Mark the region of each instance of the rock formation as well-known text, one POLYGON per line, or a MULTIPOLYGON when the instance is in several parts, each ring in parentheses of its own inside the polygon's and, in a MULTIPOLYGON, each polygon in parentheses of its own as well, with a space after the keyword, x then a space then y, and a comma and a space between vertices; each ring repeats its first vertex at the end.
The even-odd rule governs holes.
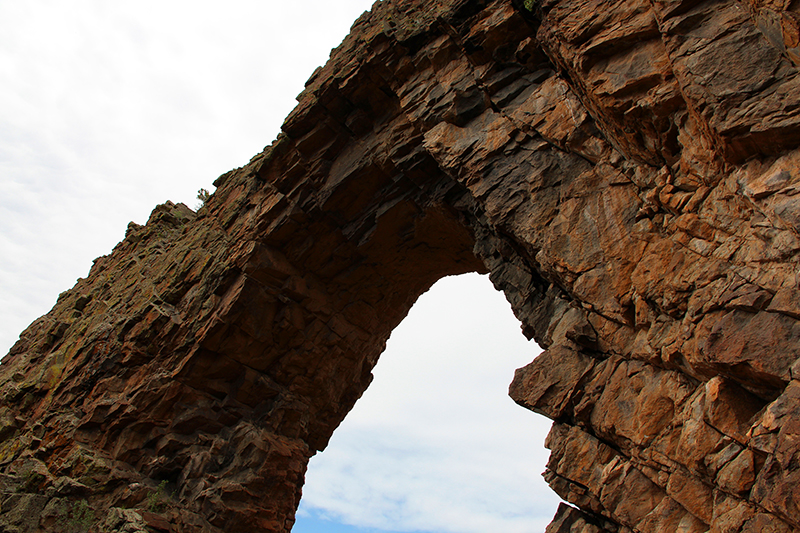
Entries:
POLYGON ((198 213, 170 202, 156 208, 146 226, 130 225, 124 240, 24 333, 0 366, 0 486, 4 531, 63 531, 77 527, 125 531, 290 531, 308 458, 321 449, 367 385, 387 338, 418 296, 443 275, 486 271, 511 304, 526 334, 546 349, 533 363, 517 371, 509 392, 516 402, 553 419, 546 479, 565 501, 548 532, 787 532, 800 529, 800 149, 800 6, 791 0, 438 0, 385 0, 361 17, 326 66, 314 72, 278 139, 246 165, 218 178, 216 192, 198 213))

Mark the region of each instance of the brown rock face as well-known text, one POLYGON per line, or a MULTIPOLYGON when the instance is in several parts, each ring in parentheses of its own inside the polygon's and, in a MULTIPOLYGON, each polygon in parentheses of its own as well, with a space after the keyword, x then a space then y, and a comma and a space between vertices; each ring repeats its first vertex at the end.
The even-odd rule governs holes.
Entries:
POLYGON ((60 531, 66 519, 124 531, 290 531, 308 458, 320 449, 365 389, 386 340, 418 296, 443 275, 485 271, 512 304, 525 332, 547 350, 515 376, 509 392, 519 404, 553 418, 546 479, 565 501, 548 531, 788 532, 800 529, 800 270, 800 92, 797 3, 786 1, 539 0, 531 10, 508 0, 385 0, 361 18, 327 65, 314 73, 278 140, 248 164, 217 179, 217 192, 197 214, 173 203, 156 207, 147 226, 130 225, 124 240, 24 333, 0 366, 0 518, 8 531, 60 531))

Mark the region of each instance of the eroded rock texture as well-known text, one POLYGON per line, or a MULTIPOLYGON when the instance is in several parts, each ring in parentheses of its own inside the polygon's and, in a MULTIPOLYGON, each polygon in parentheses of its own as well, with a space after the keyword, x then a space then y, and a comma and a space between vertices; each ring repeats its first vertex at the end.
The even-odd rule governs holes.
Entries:
POLYGON ((519 404, 553 418, 546 480, 572 507, 562 506, 548 532, 786 532, 800 529, 800 320, 798 253, 800 249, 800 94, 797 3, 786 0, 541 0, 530 10, 509 0, 384 1, 360 18, 328 64, 314 73, 278 140, 246 165, 217 179, 218 190, 197 215, 181 205, 159 205, 146 226, 131 225, 124 240, 22 335, 2 364, 0 455, 3 519, 7 531, 63 530, 66 519, 126 531, 289 531, 309 456, 324 448, 332 432, 365 389, 385 341, 418 296, 443 275, 485 271, 512 304, 525 332, 547 350, 515 376, 509 392, 519 404))

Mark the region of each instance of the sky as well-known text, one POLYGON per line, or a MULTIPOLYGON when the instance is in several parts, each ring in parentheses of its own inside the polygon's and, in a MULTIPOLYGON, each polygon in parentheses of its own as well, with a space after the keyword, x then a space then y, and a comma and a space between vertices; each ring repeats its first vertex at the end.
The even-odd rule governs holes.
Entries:
MULTIPOLYGON (((196 207, 199 188, 213 189, 214 178, 246 162, 273 141, 308 77, 347 33, 352 23, 372 2, 360 0, 286 2, 271 0, 190 1, 0 0, 0 353, 5 354, 28 324, 51 309, 59 294, 87 275, 93 259, 109 252, 123 238, 128 221, 144 224, 154 206, 168 200, 196 207)), ((424 295, 393 334, 375 372, 375 381, 333 437, 327 450, 312 459, 294 532, 375 533, 380 531, 469 533, 490 531, 539 532, 554 515, 558 499, 540 479, 548 453, 542 446, 550 422, 515 405, 506 394, 514 369, 530 362, 540 349, 524 339, 507 303, 486 278, 475 274, 442 280, 424 295)))
POLYGON ((516 405, 506 394, 515 369, 529 363, 540 349, 525 339, 503 295, 495 290, 488 278, 474 273, 440 280, 430 291, 422 295, 403 322, 394 330, 374 372, 374 381, 335 433, 328 448, 311 461, 296 533, 337 530, 313 527, 324 520, 367 526, 381 530, 469 533, 503 532, 508 533, 543 532, 555 512, 559 499, 540 478, 549 453, 542 447, 550 421, 516 405), (315 521, 306 528, 304 520, 315 521))

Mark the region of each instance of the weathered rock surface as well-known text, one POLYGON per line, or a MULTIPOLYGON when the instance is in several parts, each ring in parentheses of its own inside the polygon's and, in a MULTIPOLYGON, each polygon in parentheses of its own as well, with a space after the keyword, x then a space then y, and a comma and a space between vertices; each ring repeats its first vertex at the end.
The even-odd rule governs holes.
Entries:
POLYGON ((156 208, 146 226, 131 225, 124 240, 24 333, 0 366, 0 518, 6 531, 65 531, 79 523, 125 531, 288 531, 292 525, 308 457, 325 447, 332 432, 367 386, 386 339, 419 295, 442 276, 471 271, 486 272, 511 303, 525 333, 546 351, 516 374, 509 393, 520 404, 554 419, 546 479, 566 501, 548 531, 788 532, 800 529, 800 200, 800 86, 798 53, 800 6, 787 0, 539 0, 531 11, 509 0, 386 0, 361 17, 326 66, 314 73, 277 141, 243 167, 218 178, 216 193, 198 213, 169 203, 156 208))

